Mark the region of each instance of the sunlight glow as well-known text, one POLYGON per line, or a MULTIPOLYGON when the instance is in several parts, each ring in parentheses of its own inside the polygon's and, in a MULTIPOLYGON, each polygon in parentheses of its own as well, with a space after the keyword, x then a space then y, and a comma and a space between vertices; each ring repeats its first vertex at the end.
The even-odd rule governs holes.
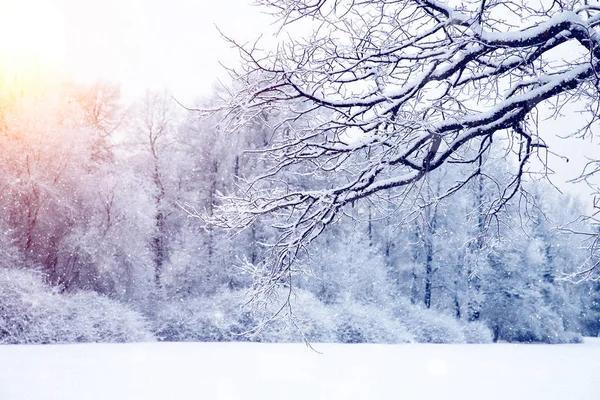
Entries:
POLYGON ((30 69, 35 66, 43 66, 60 67, 64 60, 66 41, 66 33, 64 19, 59 11, 51 6, 46 0, 22 0, 18 1, 0 0, 0 65, 4 72, 15 73, 30 69))
POLYGON ((36 95, 46 92, 49 85, 58 80, 62 70, 66 46, 66 31, 63 15, 46 0, 0 0, 0 87, 2 92, 0 98, 2 106, 13 105, 25 96, 36 95))
POLYGON ((166 88, 180 98, 190 101, 200 94, 211 94, 216 78, 229 79, 219 63, 231 66, 235 64, 238 54, 222 39, 216 25, 223 32, 235 38, 258 37, 270 19, 266 18, 260 23, 245 24, 262 16, 257 9, 249 6, 247 0, 227 0, 227 7, 210 0, 107 0, 100 1, 78 0, 0 0, 0 80, 6 81, 6 77, 15 78, 22 82, 30 78, 41 73, 48 77, 50 71, 60 71, 79 83, 88 84, 101 80, 119 83, 126 98, 134 98, 144 93, 147 89, 162 90, 166 88))

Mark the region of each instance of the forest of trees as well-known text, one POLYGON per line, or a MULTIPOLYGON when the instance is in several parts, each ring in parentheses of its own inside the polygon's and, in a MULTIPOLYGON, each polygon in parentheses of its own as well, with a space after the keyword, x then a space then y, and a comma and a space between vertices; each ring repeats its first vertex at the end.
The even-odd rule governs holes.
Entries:
MULTIPOLYGON (((271 226, 278 216, 255 217, 245 230, 224 229, 223 213, 232 207, 228 199, 254 177, 272 174, 279 161, 255 150, 289 137, 306 122, 289 118, 286 131, 270 129, 282 117, 271 112, 261 113, 231 134, 221 111, 205 115, 182 108, 165 93, 149 93, 131 105, 120 98, 118 87, 105 82, 87 86, 48 77, 28 87, 26 78, 2 77, 0 120, 0 205, 4 211, 0 216, 2 257, 0 261, 0 343, 36 343, 157 340, 174 341, 221 341, 225 340, 361 342, 486 342, 494 340, 555 343, 576 342, 583 335, 597 335, 600 330, 600 283, 588 279, 578 283, 568 277, 595 260, 590 260, 589 243, 565 231, 594 229, 579 218, 586 210, 580 200, 558 192, 544 180, 529 179, 492 221, 483 222, 484 213, 494 202, 502 188, 482 176, 466 183, 467 188, 441 200, 439 196, 460 180, 460 167, 433 169, 409 194, 390 190, 346 204, 308 248, 300 248, 288 279, 276 286, 261 283, 279 231, 271 226)), ((286 179, 296 187, 327 188, 345 182, 344 172, 335 180, 315 172, 316 164, 289 163, 286 179)), ((486 167, 498 176, 509 175, 510 164, 500 152, 486 167)), ((215 89, 215 97, 197 102, 200 108, 220 107, 220 93, 215 89)))

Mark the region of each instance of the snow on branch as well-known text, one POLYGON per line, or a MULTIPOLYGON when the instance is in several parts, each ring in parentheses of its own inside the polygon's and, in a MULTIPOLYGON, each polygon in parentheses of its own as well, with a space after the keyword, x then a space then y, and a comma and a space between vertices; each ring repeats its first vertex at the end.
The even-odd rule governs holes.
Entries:
POLYGON ((499 197, 487 213, 489 218, 500 211, 520 189, 532 154, 546 146, 533 117, 541 105, 552 101, 557 111, 566 101, 599 102, 600 38, 597 28, 600 18, 600 3, 562 1, 531 4, 524 0, 471 2, 457 8, 445 2, 430 0, 375 0, 358 2, 350 0, 261 0, 262 4, 280 19, 282 36, 300 22, 315 29, 301 38, 296 34, 281 40, 275 51, 260 50, 255 43, 250 48, 236 43, 243 61, 242 70, 231 71, 238 87, 227 108, 228 127, 239 128, 260 114, 271 132, 271 141, 257 151, 270 169, 234 196, 224 196, 215 223, 240 230, 260 219, 267 219, 278 233, 278 239, 272 243, 268 283, 262 285, 272 287, 290 280, 293 263, 322 231, 342 214, 345 208, 364 198, 375 199, 382 191, 393 190, 396 199, 406 199, 419 190, 425 177, 442 167, 459 168, 462 179, 449 186, 447 193, 453 193, 479 174, 499 137, 509 137, 508 153, 516 159, 511 178, 504 181, 499 197), (564 46, 571 46, 571 58, 560 52, 564 46))

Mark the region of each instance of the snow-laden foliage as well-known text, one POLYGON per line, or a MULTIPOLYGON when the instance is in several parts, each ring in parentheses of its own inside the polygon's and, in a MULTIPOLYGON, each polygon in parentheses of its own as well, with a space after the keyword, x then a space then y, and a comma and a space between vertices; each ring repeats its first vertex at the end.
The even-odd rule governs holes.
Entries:
POLYGON ((407 330, 413 334, 415 342, 428 343, 487 343, 492 341, 492 333, 484 324, 477 322, 460 321, 447 315, 417 306, 410 305, 405 302, 400 302, 393 310, 394 315, 407 330))
POLYGON ((295 290, 292 302, 293 314, 285 319, 276 319, 262 325, 261 313, 250 311, 242 306, 246 297, 242 291, 219 290, 214 296, 179 300, 164 304, 156 317, 157 323, 155 329, 158 339, 166 341, 243 341, 248 340, 264 342, 300 342, 305 340, 312 342, 371 343, 486 343, 492 340, 491 331, 481 324, 461 322, 435 311, 422 309, 406 302, 391 312, 384 308, 352 301, 336 304, 323 304, 312 294, 303 290, 295 290))
POLYGON ((87 292, 68 294, 59 294, 56 289, 45 284, 40 273, 24 270, 0 268, 0 344, 33 344, 95 342, 125 342, 153 340, 146 321, 141 315, 124 305, 95 293, 87 292))
POLYGON ((182 298, 162 303, 156 313, 154 330, 158 339, 165 341, 243 341, 247 338, 242 334, 254 326, 255 320, 249 312, 242 310, 243 293, 226 290, 221 290, 212 296, 192 298, 182 298))

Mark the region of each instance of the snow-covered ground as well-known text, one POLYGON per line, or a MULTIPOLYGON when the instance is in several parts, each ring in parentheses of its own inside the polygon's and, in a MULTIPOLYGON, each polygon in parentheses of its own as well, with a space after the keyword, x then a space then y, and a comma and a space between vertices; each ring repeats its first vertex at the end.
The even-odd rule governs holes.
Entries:
POLYGON ((483 345, 357 345, 315 344, 319 354, 299 344, 199 343, 100 344, 36 346, 0 346, 0 399, 120 400, 237 399, 251 400, 310 399, 421 399, 461 399, 546 400, 557 399, 600 400, 600 340, 590 339, 580 345, 515 345, 505 344, 483 345))

